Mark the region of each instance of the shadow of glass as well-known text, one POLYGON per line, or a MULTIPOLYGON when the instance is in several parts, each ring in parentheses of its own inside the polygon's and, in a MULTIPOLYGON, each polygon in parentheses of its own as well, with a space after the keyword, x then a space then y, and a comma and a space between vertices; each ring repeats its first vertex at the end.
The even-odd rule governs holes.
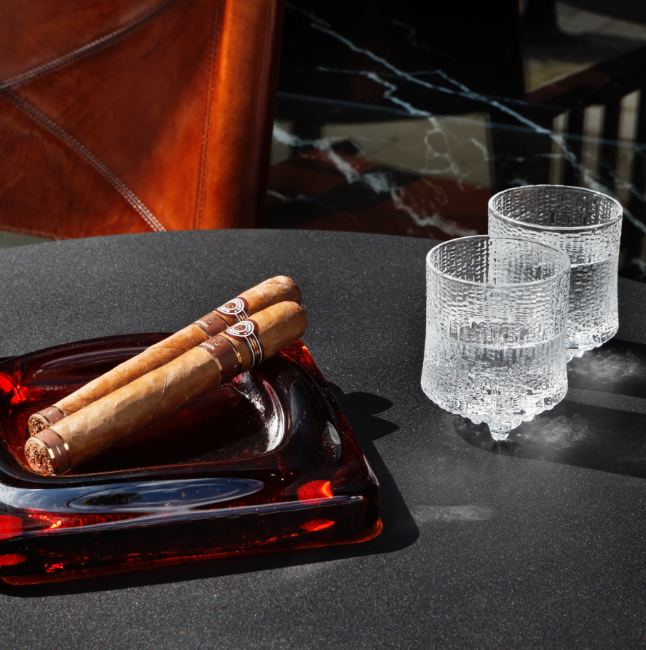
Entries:
POLYGON ((356 393, 345 395, 339 387, 330 384, 334 396, 351 425, 380 483, 382 532, 372 540, 360 543, 309 549, 287 550, 224 558, 220 560, 204 559, 195 559, 173 565, 70 580, 63 582, 32 585, 14 586, 0 581, 0 593, 16 597, 30 598, 107 591, 142 586, 157 585, 242 574, 305 565, 397 551, 414 543, 419 536, 419 531, 391 475, 374 445, 374 440, 397 430, 397 426, 376 416, 392 407, 392 402, 378 396, 365 393, 356 393))
POLYGON ((565 399, 553 409, 545 412, 511 432, 507 440, 500 442, 492 440, 487 424, 476 425, 461 416, 451 416, 455 430, 465 441, 486 451, 515 457, 560 463, 646 479, 646 355, 646 346, 622 341, 611 341, 603 347, 572 361, 568 367, 569 390, 565 399))
POLYGON ((581 357, 573 359, 568 366, 568 380, 570 389, 582 389, 646 399, 646 345, 613 339, 601 347, 585 354, 581 357))

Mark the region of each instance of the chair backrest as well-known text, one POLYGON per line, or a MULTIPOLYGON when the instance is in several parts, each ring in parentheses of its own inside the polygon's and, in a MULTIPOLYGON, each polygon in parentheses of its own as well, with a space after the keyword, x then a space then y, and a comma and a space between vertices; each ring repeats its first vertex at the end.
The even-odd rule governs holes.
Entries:
POLYGON ((284 4, 283 0, 66 0, 64 9, 50 0, 0 1, 0 229, 57 238, 182 229, 252 227, 262 223, 284 4))

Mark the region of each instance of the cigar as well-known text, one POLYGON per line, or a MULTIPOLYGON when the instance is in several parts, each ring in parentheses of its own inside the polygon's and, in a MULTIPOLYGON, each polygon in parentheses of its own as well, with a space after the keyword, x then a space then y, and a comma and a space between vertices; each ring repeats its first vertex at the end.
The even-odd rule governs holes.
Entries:
POLYGON ((25 446, 25 455, 32 470, 44 475, 61 474, 104 451, 138 430, 169 415, 190 400, 209 391, 235 376, 259 364, 294 342, 304 333, 307 325, 307 318, 302 308, 295 302, 282 302, 255 314, 253 319, 243 320, 159 368, 150 372, 52 425, 28 440, 25 446))
POLYGON ((300 303, 301 295, 297 285, 290 279, 284 276, 278 276, 267 280, 245 292, 181 330, 147 349, 138 355, 120 364, 108 372, 88 383, 56 403, 31 415, 28 421, 28 433, 32 436, 149 372, 162 366, 238 322, 272 305, 285 301, 300 303))

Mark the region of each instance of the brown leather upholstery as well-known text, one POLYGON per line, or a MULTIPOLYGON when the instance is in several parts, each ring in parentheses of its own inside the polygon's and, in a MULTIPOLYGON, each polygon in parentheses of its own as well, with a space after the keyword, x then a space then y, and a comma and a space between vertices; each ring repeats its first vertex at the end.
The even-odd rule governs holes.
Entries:
POLYGON ((283 0, 66 0, 63 4, 46 0, 0 0, 0 229, 57 238, 180 229, 244 227, 258 226, 264 205, 266 174, 273 116, 283 0))

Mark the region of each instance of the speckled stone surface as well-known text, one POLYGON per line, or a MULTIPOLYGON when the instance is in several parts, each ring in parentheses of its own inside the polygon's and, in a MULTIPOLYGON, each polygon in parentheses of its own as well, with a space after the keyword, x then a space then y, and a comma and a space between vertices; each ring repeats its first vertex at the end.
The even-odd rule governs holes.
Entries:
POLYGON ((570 368, 571 391, 561 406, 518 429, 507 445, 493 445, 487 432, 438 409, 419 388, 424 336, 425 282, 424 260, 429 241, 381 236, 300 231, 212 231, 125 236, 56 243, 0 251, 3 289, 0 295, 0 356, 10 356, 66 342, 114 334, 177 329, 267 276, 286 273, 300 285, 311 324, 304 339, 338 396, 382 484, 383 534, 367 544, 192 564, 81 581, 23 588, 0 586, 0 647, 5 648, 248 648, 574 648, 645 647, 646 636, 646 286, 621 280, 619 341, 577 360, 570 368))

